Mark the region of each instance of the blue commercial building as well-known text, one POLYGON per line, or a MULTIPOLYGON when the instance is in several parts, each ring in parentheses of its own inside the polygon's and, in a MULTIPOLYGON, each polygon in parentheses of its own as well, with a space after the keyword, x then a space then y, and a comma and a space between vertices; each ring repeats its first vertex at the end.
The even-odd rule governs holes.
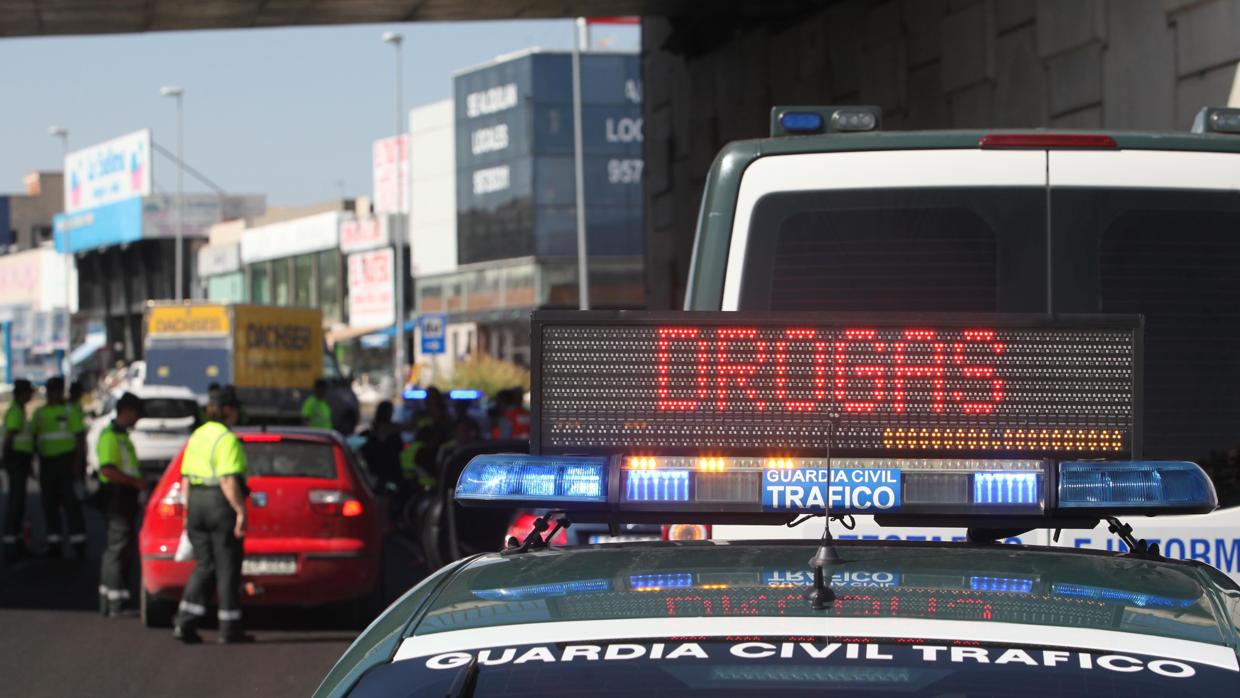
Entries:
MULTIPOLYGON (((458 73, 455 78, 458 262, 462 265, 529 257, 555 265, 577 255, 577 236, 571 53, 529 51, 458 73)), ((583 163, 588 252, 591 260, 605 258, 608 278, 595 279, 592 266, 591 287, 596 305, 640 305, 642 244, 642 112, 639 56, 629 53, 586 53, 581 56, 583 163), (621 258, 633 261, 618 279, 613 271, 621 258), (634 285, 625 290, 626 274, 634 285)), ((569 297, 543 300, 575 306, 575 288, 569 297)))

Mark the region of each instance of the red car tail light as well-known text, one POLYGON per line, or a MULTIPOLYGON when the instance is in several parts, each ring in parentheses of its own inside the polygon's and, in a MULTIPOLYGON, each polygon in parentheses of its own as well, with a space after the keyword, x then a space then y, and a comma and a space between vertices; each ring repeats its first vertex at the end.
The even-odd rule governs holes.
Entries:
POLYGON ((156 507, 156 514, 159 518, 166 519, 181 519, 184 515, 184 499, 182 495, 180 481, 174 481, 168 492, 164 497, 160 499, 156 507))
POLYGON ((712 531, 710 525, 688 524, 662 525, 662 536, 663 540, 679 541, 694 540, 707 540, 711 539, 712 531))
POLYGON ((275 434, 259 433, 247 433, 240 436, 241 441, 247 443, 274 443, 283 441, 283 437, 275 434))
POLYGON ((318 514, 328 516, 340 516, 348 518, 360 516, 363 512, 363 507, 361 501, 346 492, 338 490, 328 490, 317 489, 309 491, 308 496, 311 510, 318 514))
MULTIPOLYGON (((506 545, 509 538, 516 538, 519 542, 523 542, 533 528, 534 524, 538 517, 532 514, 520 514, 513 519, 504 538, 504 545, 506 545)), ((567 545, 568 542, 566 530, 562 529, 553 537, 550 543, 554 545, 567 545)))

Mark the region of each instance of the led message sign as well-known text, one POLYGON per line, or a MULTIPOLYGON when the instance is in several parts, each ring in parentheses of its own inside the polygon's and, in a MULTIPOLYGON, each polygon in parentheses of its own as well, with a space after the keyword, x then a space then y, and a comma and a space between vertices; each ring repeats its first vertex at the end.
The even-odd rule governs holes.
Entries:
POLYGON ((615 452, 676 453, 821 453, 830 448, 835 454, 1077 454, 1110 457, 1131 453, 1135 435, 1139 381, 1140 323, 1139 317, 929 316, 600 312, 542 311, 534 314, 536 447, 543 453, 615 452))

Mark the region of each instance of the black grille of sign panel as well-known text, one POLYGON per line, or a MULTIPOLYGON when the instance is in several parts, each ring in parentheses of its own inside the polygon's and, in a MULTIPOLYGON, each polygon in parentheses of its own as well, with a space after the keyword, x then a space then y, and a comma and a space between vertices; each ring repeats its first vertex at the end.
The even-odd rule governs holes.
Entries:
POLYGON ((535 316, 537 368, 534 398, 542 453, 608 451, 671 453, 805 453, 926 454, 1004 453, 1109 457, 1132 453, 1138 388, 1139 319, 1106 323, 1029 321, 1023 326, 1006 315, 1003 322, 826 323, 819 321, 784 322, 759 317, 749 324, 736 324, 735 314, 658 314, 668 322, 653 322, 641 313, 535 316), (831 414, 839 415, 838 429, 831 435, 831 414))

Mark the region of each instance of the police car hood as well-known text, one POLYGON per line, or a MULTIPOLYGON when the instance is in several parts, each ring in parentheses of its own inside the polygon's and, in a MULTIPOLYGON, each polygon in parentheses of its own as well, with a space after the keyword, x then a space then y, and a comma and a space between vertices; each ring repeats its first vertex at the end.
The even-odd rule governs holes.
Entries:
POLYGON ((828 570, 835 603, 816 611, 806 597, 813 581, 808 562, 816 547, 799 542, 769 542, 613 545, 479 558, 456 572, 411 625, 391 663, 369 673, 352 695, 379 695, 395 683, 447 689, 467 666, 478 672, 479 688, 528 685, 533 695, 550 681, 563 681, 564 690, 620 694, 636 680, 683 691, 736 689, 874 688, 985 693, 1015 682, 1037 693, 1070 674, 1085 673, 1119 692, 1173 688, 1190 678, 1194 690, 1209 695, 1215 685, 1233 687, 1238 678, 1234 613, 1240 590, 1227 578, 1198 565, 1047 548, 889 543, 839 544, 844 561, 828 570), (619 686, 606 685, 616 664, 627 668, 613 678, 619 686))
POLYGON ((745 634, 769 631, 820 636, 905 637, 1000 641, 1036 639, 1047 646, 1066 642, 1087 649, 1156 645, 1166 650, 1174 646, 1193 656, 1210 653, 1226 665, 1235 666, 1236 629, 1225 605, 1240 596, 1233 582, 1198 565, 1044 548, 977 547, 948 544, 838 544, 843 562, 828 569, 836 601, 827 609, 815 610, 806 597, 813 580, 808 561, 816 549, 811 543, 770 542, 614 545, 479 558, 455 575, 435 598, 398 653, 398 658, 416 655, 426 648, 471 647, 510 642, 514 636, 595 639, 619 636, 745 634))

